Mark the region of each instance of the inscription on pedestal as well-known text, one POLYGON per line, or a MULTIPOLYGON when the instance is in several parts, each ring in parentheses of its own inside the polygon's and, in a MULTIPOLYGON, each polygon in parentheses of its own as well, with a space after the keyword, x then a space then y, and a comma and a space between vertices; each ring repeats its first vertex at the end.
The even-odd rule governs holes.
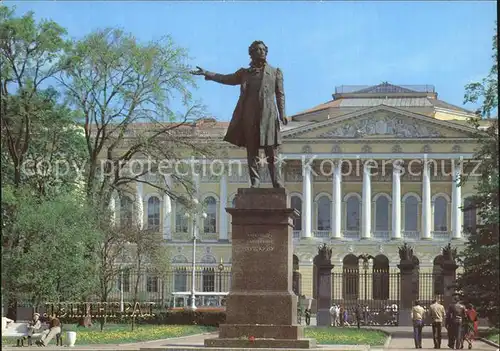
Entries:
POLYGON ((272 236, 270 233, 252 233, 248 234, 248 238, 247 243, 248 246, 244 247, 242 251, 247 252, 267 252, 274 251, 274 244, 272 236))

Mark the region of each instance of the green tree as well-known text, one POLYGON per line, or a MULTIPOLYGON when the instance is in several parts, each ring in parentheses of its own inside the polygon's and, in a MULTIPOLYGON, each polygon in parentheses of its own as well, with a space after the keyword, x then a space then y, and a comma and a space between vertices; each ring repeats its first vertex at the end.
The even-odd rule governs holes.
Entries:
POLYGON ((58 60, 71 43, 65 40, 66 31, 55 22, 44 20, 36 23, 32 11, 18 18, 15 14, 15 8, 0 7, 0 37, 1 80, 0 89, 2 180, 2 291, 8 302, 8 315, 15 320, 18 299, 38 304, 43 298, 58 299, 62 296, 74 297, 76 291, 84 293, 87 289, 81 283, 92 281, 75 272, 76 267, 91 272, 87 265, 94 261, 92 251, 87 249, 95 244, 95 230, 88 230, 94 214, 82 198, 79 178, 84 171, 85 162, 85 141, 71 110, 61 102, 60 94, 49 84, 58 82, 52 79, 62 68, 58 60), (69 223, 60 218, 66 211, 69 223), (80 260, 75 260, 76 253, 80 260))
MULTIPOLYGON (((198 119, 203 108, 192 101, 190 90, 194 84, 187 65, 187 54, 185 49, 178 47, 169 36, 155 42, 140 43, 133 35, 114 29, 105 29, 93 32, 66 50, 65 58, 61 61, 64 68, 57 78, 66 93, 67 100, 75 110, 83 126, 86 143, 88 171, 85 180, 86 196, 104 215, 101 221, 106 234, 101 247, 101 271, 100 275, 101 301, 107 301, 112 284, 116 281, 119 271, 116 266, 116 259, 122 255, 127 240, 122 229, 105 223, 110 213, 109 208, 113 194, 118 194, 120 198, 126 195, 136 198, 134 182, 144 183, 154 188, 161 194, 168 194, 175 199, 180 197, 167 182, 151 182, 142 176, 157 173, 159 164, 172 162, 191 155, 211 155, 211 142, 200 143, 189 133, 192 129, 190 124, 198 119), (180 98, 184 103, 187 112, 180 114, 170 109, 170 100, 180 98), (140 169, 133 168, 133 161, 138 159, 147 160, 140 169)), ((193 193, 193 183, 190 178, 174 172, 172 176, 174 184, 183 185, 187 193, 193 193)), ((140 246, 138 251, 145 251, 140 246)))
POLYGON ((12 170, 12 182, 18 188, 23 180, 23 165, 34 136, 39 136, 43 129, 41 125, 52 107, 50 101, 54 91, 46 91, 51 79, 62 67, 58 63, 58 59, 68 43, 65 39, 66 31, 56 23, 52 21, 41 21, 37 24, 33 17, 33 13, 29 12, 21 17, 16 17, 14 13, 15 9, 0 5, 0 59, 2 63, 0 70, 1 82, 0 86, 2 138, 2 158, 7 161, 12 170))
MULTIPOLYGON (((496 30, 493 39, 493 65, 488 76, 479 82, 466 85, 465 103, 481 103, 481 107, 477 112, 477 116, 469 121, 476 131, 474 135, 478 143, 474 158, 480 161, 480 166, 476 172, 478 176, 475 186, 476 193, 473 197, 470 205, 463 211, 472 211, 478 215, 480 224, 477 228, 469 234, 465 249, 460 256, 464 271, 458 278, 457 282, 466 299, 476 306, 480 314, 489 317, 494 324, 499 325, 498 315, 500 303, 499 290, 499 226, 499 160, 498 116, 494 117, 491 115, 498 112, 498 91, 497 39, 496 30)), ((463 176, 461 182, 468 182, 469 176, 463 176)))
MULTIPOLYGON (((183 134, 181 129, 191 122, 199 119, 203 108, 192 101, 190 89, 195 86, 187 65, 187 51, 179 47, 168 36, 156 42, 141 43, 131 34, 115 29, 105 29, 93 32, 69 48, 63 61, 64 68, 58 76, 58 80, 65 89, 68 100, 77 112, 84 128, 87 152, 88 173, 86 179, 87 196, 103 209, 108 207, 112 190, 124 191, 135 182, 146 183, 160 192, 177 196, 169 186, 145 180, 142 175, 156 172, 161 162, 178 160, 187 156, 210 155, 210 143, 199 143, 190 135, 183 134), (170 109, 170 100, 180 98, 186 107, 186 113, 180 114, 170 109), (133 169, 131 161, 138 158, 150 160, 148 167, 133 169)), ((176 184, 184 184, 188 191, 192 190, 192 184, 189 179, 173 174, 176 184)))
POLYGON ((97 254, 88 251, 88 245, 99 242, 101 233, 96 223, 94 210, 81 201, 83 197, 78 197, 73 194, 62 194, 50 199, 33 197, 29 191, 14 190, 10 185, 2 189, 2 206, 12 206, 16 208, 12 222, 12 231, 18 235, 19 244, 2 252, 2 279, 6 284, 3 293, 7 299, 26 302, 36 307, 47 301, 55 302, 77 300, 88 294, 97 292, 95 288, 97 281, 97 254))

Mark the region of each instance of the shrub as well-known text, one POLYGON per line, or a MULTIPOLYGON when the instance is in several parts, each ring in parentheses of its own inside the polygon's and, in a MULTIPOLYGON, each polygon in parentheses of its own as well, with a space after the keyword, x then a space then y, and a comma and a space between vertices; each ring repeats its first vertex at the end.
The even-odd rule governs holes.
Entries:
MULTIPOLYGON (((150 316, 135 317, 135 324, 141 324, 170 325, 196 325, 217 327, 221 324, 225 323, 226 317, 225 311, 218 309, 199 309, 195 311, 189 310, 170 310, 150 316)), ((111 316, 106 318, 107 323, 120 324, 126 324, 132 321, 132 316, 123 316, 118 314, 115 316, 111 316)), ((81 318, 82 317, 62 317, 60 322, 64 325, 71 324, 78 324, 81 318)), ((98 323, 101 317, 94 317, 91 323, 98 323)))

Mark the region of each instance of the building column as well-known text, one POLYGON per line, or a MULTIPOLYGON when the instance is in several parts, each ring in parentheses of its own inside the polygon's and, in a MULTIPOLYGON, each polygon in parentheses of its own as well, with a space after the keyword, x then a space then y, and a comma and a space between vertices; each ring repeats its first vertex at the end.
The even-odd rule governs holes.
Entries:
MULTIPOLYGON (((166 240, 172 240, 172 207, 171 198, 168 194, 164 194, 163 199, 163 238, 166 240)), ((172 180, 171 175, 164 175, 165 184, 170 191, 172 191, 172 180)))
POLYGON ((224 171, 220 178, 219 209, 219 241, 228 241, 228 221, 226 209, 227 205, 227 176, 224 171))
POLYGON ((136 185, 136 192, 134 208, 135 212, 134 216, 136 224, 138 229, 141 230, 144 228, 144 216, 143 195, 143 183, 137 180, 136 185))
POLYGON ((342 178, 341 169, 342 163, 339 159, 333 166, 334 167, 332 181, 332 215, 331 213, 332 221, 332 234, 333 238, 338 239, 342 237, 341 228, 341 222, 342 218, 341 211, 342 202, 341 197, 342 197, 341 188, 341 184, 342 178))
POLYGON ((302 223, 303 221, 302 230, 302 237, 307 238, 312 237, 312 188, 311 165, 307 163, 303 160, 303 173, 302 210, 302 223))
POLYGON ((431 239, 431 221, 432 217, 431 202, 431 195, 430 172, 430 161, 424 158, 423 162, 422 179, 422 211, 421 234, 421 239, 431 239))
POLYGON ((362 201, 362 228, 361 239, 369 239, 371 236, 371 166, 369 162, 365 162, 363 168, 363 178, 362 201))
POLYGON ((400 181, 401 171, 400 164, 394 164, 393 172, 392 187, 392 239, 396 240, 401 239, 401 179, 400 181))
POLYGON ((461 199, 462 195, 460 181, 461 172, 462 168, 460 164, 453 161, 453 166, 454 172, 452 180, 452 221, 451 225, 452 233, 452 239, 460 239, 462 236, 462 218, 461 199))

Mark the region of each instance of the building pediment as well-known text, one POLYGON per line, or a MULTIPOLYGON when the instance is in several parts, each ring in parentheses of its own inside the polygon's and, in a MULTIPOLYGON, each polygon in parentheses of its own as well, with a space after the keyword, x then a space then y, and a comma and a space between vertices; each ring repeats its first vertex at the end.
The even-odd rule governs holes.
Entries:
POLYGON ((314 123, 285 132, 283 136, 288 139, 308 139, 312 138, 327 139, 359 139, 396 138, 400 139, 417 138, 433 138, 462 137, 469 138, 473 129, 467 126, 459 125, 455 123, 447 121, 437 120, 427 116, 414 113, 392 107, 382 105, 348 114, 335 119, 314 123))

